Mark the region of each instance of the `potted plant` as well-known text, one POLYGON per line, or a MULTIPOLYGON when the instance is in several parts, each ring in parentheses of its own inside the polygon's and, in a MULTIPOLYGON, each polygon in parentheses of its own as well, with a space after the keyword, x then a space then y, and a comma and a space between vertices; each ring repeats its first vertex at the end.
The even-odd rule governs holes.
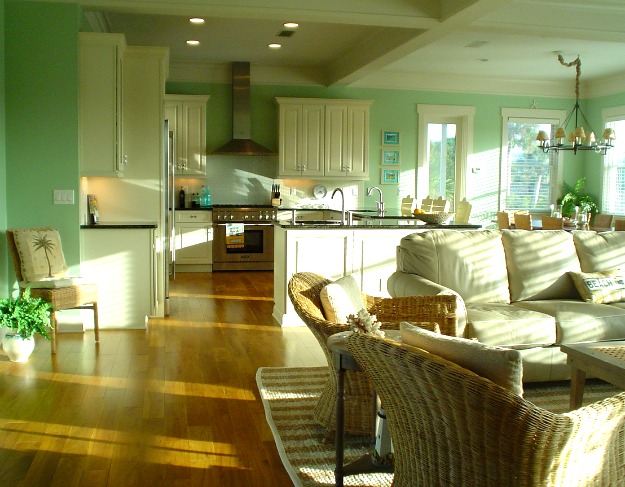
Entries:
POLYGON ((591 195, 583 191, 586 183, 586 177, 581 177, 572 186, 564 182, 562 186, 563 194, 558 201, 562 206, 562 216, 572 217, 575 213, 575 207, 579 207, 580 213, 590 213, 594 214, 598 213, 598 207, 591 195))
POLYGON ((33 298, 30 294, 30 288, 26 288, 21 295, 16 298, 11 297, 0 299, 0 327, 8 329, 2 341, 3 348, 9 357, 11 361, 20 362, 26 361, 34 349, 34 336, 37 332, 49 341, 50 313, 53 308, 51 304, 40 298, 33 298))

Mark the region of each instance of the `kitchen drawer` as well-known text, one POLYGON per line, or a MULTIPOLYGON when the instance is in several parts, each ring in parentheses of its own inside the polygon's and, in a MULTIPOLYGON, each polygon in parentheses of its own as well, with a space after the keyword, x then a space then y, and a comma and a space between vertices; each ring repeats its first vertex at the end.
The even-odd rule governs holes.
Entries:
POLYGON ((175 214, 175 222, 184 222, 195 223, 212 222, 212 211, 201 210, 197 211, 190 210, 178 211, 175 214))

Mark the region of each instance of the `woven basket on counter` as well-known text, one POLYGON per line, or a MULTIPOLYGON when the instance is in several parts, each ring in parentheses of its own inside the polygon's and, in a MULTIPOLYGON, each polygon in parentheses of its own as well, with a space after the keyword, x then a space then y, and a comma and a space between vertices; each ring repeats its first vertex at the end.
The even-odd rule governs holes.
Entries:
POLYGON ((432 212, 430 213, 423 213, 415 214, 414 217, 429 224, 441 224, 446 222, 454 213, 442 212, 432 212))

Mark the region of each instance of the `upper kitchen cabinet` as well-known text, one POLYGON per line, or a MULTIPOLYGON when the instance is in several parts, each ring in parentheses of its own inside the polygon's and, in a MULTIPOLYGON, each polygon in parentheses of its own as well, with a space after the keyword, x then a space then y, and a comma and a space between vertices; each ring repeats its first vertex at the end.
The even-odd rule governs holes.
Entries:
POLYGON ((121 34, 89 33, 80 33, 80 60, 79 64, 80 76, 80 172, 82 176, 109 176, 119 177, 123 175, 125 160, 123 149, 122 122, 122 82, 123 55, 126 48, 125 37, 121 34))
POLYGON ((307 177, 316 178, 323 177, 359 179, 367 179, 369 171, 369 111, 372 101, 366 100, 317 99, 301 98, 284 98, 280 97, 276 99, 279 105, 279 177, 307 177))
POLYGON ((168 95, 164 99, 164 109, 165 117, 169 122, 169 131, 174 133, 175 173, 180 176, 202 176, 206 174, 206 106, 209 96, 201 95, 168 95))

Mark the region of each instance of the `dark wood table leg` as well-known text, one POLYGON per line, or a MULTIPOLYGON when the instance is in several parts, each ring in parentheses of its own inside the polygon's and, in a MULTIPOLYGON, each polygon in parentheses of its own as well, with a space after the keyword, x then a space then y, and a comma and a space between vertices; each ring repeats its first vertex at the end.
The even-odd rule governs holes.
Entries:
POLYGON ((571 368, 571 383, 570 402, 570 406, 571 410, 581 407, 583 401, 583 397, 585 385, 586 372, 572 365, 571 368))
POLYGON ((343 473, 344 451, 344 392, 345 370, 339 367, 337 371, 337 384, 336 407, 335 432, 336 457, 335 482, 337 487, 343 487, 343 473))

